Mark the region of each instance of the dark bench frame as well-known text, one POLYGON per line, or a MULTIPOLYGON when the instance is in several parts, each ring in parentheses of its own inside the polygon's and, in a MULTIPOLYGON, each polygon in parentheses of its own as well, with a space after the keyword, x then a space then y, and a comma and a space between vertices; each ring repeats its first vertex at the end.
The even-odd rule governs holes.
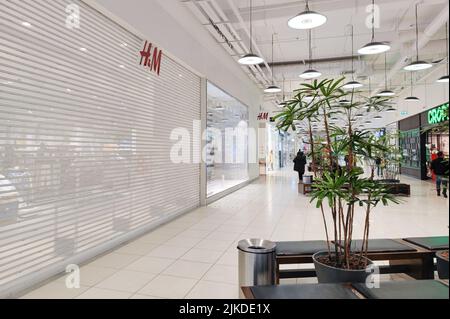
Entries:
MULTIPOLYGON (((368 299, 368 297, 366 296, 361 292, 356 289, 353 285, 349 284, 340 284, 342 285, 346 288, 350 290, 358 299, 368 299)), ((252 300, 256 299, 251 289, 252 287, 241 287, 243 294, 246 299, 252 300)), ((442 280, 436 280, 448 287, 449 285, 450 284, 446 281, 442 280)))
MULTIPOLYGON (((415 279, 434 279, 434 272, 436 268, 434 261, 436 251, 423 248, 401 239, 394 240, 415 250, 416 251, 390 252, 368 252, 368 258, 373 261, 389 261, 389 266, 380 266, 380 274, 404 273, 415 279)), ((276 281, 278 285, 281 279, 317 277, 314 269, 279 270, 281 265, 294 264, 313 264, 312 255, 277 255, 276 260, 276 281)))

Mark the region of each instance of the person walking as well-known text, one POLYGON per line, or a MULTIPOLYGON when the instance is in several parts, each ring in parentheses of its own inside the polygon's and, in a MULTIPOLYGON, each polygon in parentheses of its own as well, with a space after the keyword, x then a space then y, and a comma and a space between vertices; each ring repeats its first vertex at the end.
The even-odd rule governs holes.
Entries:
POLYGON ((305 174, 305 167, 307 163, 307 159, 305 155, 302 151, 299 151, 293 162, 294 162, 294 170, 298 172, 299 175, 299 179, 300 183, 303 179, 303 175, 305 174))
POLYGON ((375 162, 377 169, 377 176, 380 177, 383 175, 382 161, 381 157, 377 156, 375 160, 375 162))
POLYGON ((270 150, 268 157, 268 169, 269 171, 273 171, 274 169, 274 154, 273 150, 270 150))
POLYGON ((444 159, 444 154, 441 150, 437 155, 438 157, 434 160, 432 161, 431 165, 431 169, 432 171, 436 176, 437 196, 441 196, 441 185, 442 187, 442 193, 446 199, 447 197, 448 182, 449 170, 449 164, 448 159, 444 159))

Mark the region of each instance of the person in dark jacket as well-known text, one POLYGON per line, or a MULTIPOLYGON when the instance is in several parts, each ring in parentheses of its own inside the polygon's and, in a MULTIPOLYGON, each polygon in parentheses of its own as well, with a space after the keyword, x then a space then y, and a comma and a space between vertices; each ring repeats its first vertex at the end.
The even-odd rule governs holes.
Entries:
POLYGON ((444 153, 442 152, 438 152, 438 158, 432 161, 431 165, 431 169, 434 173, 436 176, 437 195, 441 197, 441 185, 443 186, 442 189, 444 197, 447 198, 448 181, 449 171, 449 164, 448 160, 444 158, 444 153))
POLYGON ((298 172, 300 183, 303 179, 303 176, 305 172, 305 167, 307 163, 307 159, 305 155, 302 151, 299 151, 297 155, 294 160, 294 170, 298 172))

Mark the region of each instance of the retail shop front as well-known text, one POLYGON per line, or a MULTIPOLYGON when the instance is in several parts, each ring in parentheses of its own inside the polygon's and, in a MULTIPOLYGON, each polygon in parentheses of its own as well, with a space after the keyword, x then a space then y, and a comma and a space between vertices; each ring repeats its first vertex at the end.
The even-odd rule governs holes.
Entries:
POLYGON ((429 169, 429 165, 436 156, 439 151, 443 151, 447 158, 449 153, 448 112, 449 103, 446 103, 426 111, 403 120, 398 123, 399 135, 399 145, 401 149, 403 157, 401 168, 401 173, 410 176, 420 179, 425 180, 433 177, 429 169))
MULTIPOLYGON (((67 264, 80 264, 199 206, 201 201, 200 190, 201 166, 193 161, 179 161, 173 151, 180 129, 191 137, 194 133, 193 122, 201 120, 202 78, 151 40, 128 30, 114 20, 82 1, 71 1, 71 8, 82 15, 81 23, 76 19, 61 20, 61 13, 67 12, 68 1, 56 0, 49 2, 2 2, 0 36, 2 43, 2 55, 0 65, 0 168, 0 297, 8 296, 66 270, 67 264)), ((185 145, 190 150, 195 147, 193 139, 185 145)))

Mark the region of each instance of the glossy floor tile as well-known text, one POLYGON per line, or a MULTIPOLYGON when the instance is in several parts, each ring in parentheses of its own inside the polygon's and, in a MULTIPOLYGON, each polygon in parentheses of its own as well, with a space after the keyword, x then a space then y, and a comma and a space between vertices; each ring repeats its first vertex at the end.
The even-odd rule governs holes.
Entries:
MULTIPOLYGON (((65 280, 64 276, 26 294, 22 298, 127 298, 142 299, 165 298, 238 298, 238 255, 236 246, 239 239, 253 237, 269 239, 276 241, 287 240, 312 240, 323 239, 325 234, 320 210, 315 209, 309 198, 297 193, 296 175, 289 171, 275 172, 207 207, 202 207, 135 240, 106 255, 102 256, 81 268, 81 289, 66 289, 64 285, 65 280)), ((402 197, 402 204, 375 208, 371 220, 371 238, 398 238, 414 236, 425 236, 448 235, 449 216, 448 212, 449 204, 448 200, 436 197, 434 184, 404 177, 402 182, 411 183, 412 197, 402 197)), ((359 214, 356 220, 355 237, 362 235, 363 227, 363 214, 359 214)), ((316 279, 283 280, 282 284, 316 282, 316 279)), ((397 280, 402 280, 402 276, 393 276, 397 280)))

